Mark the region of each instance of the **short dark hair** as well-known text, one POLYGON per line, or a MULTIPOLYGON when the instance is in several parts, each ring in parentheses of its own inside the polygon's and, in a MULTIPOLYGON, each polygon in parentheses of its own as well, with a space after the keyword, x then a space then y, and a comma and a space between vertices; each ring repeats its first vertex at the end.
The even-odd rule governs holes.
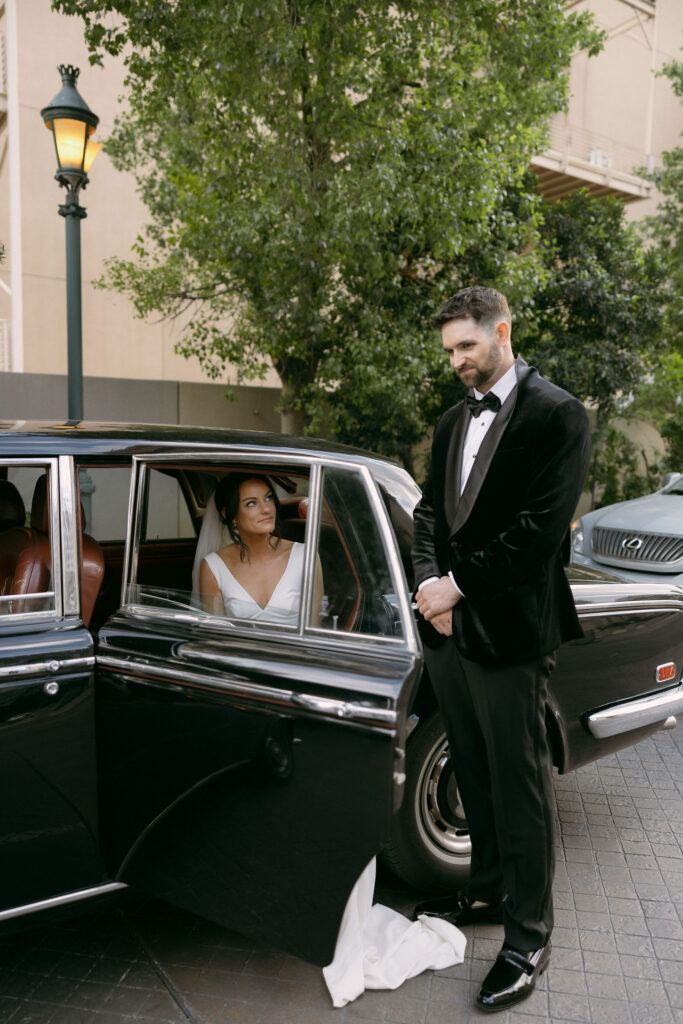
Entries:
POLYGON ((462 289, 449 299, 434 319, 433 323, 435 327, 440 328, 453 320, 470 318, 485 327, 490 327, 499 320, 504 320, 511 324, 511 317, 507 300, 503 294, 492 288, 477 285, 462 289))
POLYGON ((239 508, 239 494, 241 485, 248 481, 255 480, 264 484, 272 494, 275 507, 275 525, 271 534, 278 543, 282 536, 282 529, 280 515, 280 502, 274 487, 268 477, 264 474, 241 471, 229 473, 220 480, 214 492, 214 499, 220 518, 227 527, 232 538, 240 547, 240 557, 243 561, 245 548, 241 538, 233 523, 239 508), (222 513, 225 508, 225 517, 222 513))

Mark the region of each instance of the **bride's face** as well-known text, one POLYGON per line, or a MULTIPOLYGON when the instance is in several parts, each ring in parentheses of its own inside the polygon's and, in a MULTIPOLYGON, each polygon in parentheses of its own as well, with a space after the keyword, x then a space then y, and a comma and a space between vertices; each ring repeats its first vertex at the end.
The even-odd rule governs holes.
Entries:
POLYGON ((240 485, 238 510, 235 516, 235 520, 240 535, 243 539, 250 535, 269 535, 274 530, 276 523, 276 510, 275 501, 271 490, 260 480, 246 480, 240 485))

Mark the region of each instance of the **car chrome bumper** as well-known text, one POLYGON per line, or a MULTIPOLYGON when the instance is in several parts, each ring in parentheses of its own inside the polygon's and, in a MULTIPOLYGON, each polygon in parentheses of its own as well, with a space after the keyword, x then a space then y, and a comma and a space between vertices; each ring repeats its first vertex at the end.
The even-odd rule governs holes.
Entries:
POLYGON ((683 683, 672 689, 622 704, 591 714, 587 721, 589 730, 594 737, 602 739, 660 722, 662 723, 669 717, 683 712, 683 683))

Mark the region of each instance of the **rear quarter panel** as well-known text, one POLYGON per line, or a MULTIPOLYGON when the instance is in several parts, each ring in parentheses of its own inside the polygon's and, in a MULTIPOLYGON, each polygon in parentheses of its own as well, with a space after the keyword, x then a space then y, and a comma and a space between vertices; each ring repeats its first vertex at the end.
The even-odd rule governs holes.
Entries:
POLYGON ((561 739, 562 750, 557 758, 562 773, 636 742, 658 730, 661 723, 600 740, 592 736, 586 720, 591 713, 666 689, 680 682, 683 666, 683 591, 676 587, 610 583, 574 585, 573 591, 584 634, 583 638, 564 645, 558 653, 557 666, 551 681, 550 710, 561 739), (666 662, 674 662, 676 667, 675 679, 664 686, 656 682, 655 669, 666 662))

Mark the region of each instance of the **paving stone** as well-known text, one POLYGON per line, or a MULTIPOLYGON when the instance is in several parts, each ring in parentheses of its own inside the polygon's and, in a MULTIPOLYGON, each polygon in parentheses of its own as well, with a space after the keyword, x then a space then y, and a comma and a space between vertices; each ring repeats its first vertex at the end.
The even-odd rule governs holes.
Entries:
POLYGON ((623 974, 630 977, 649 979, 659 979, 661 970, 657 960, 653 957, 649 957, 630 955, 621 955, 619 959, 623 974))
POLYGON ((588 931, 582 930, 580 934, 580 942, 581 948, 585 951, 590 951, 611 952, 616 950, 616 945, 614 933, 602 931, 588 931))
POLYGON ((632 1020, 628 1002, 607 998, 597 998, 591 997, 589 1000, 590 1011, 593 1024, 627 1024, 632 1020))
POLYGON ((549 976, 548 987, 551 992, 560 992, 586 995, 586 977, 583 971, 579 971, 558 969, 553 962, 552 970, 548 972, 549 976))
POLYGON ((653 939, 654 948, 658 957, 667 960, 675 960, 683 963, 683 940, 673 940, 658 938, 653 939))
POLYGON ((621 897, 609 897, 607 901, 610 913, 619 915, 643 917, 643 907, 640 900, 621 897))
POLYGON ((660 961, 658 964, 661 977, 666 981, 680 982, 683 971, 682 965, 676 961, 660 961))
POLYGON ((611 919, 613 930, 617 933, 646 936, 652 933, 648 927, 648 923, 642 918, 626 915, 612 915, 611 919))
POLYGON ((622 1001, 627 998, 627 991, 622 978, 611 975, 594 973, 588 972, 585 976, 585 981, 590 999, 597 998, 622 1001))
POLYGON ((624 981, 629 1000, 634 1003, 640 1003, 644 1002, 668 1005, 669 1001, 664 984, 658 981, 639 978, 632 978, 626 977, 624 981))
POLYGON ((630 1003, 630 1009, 633 1021, 639 1024, 674 1024, 674 1020, 673 1013, 670 1007, 661 1004, 639 1003, 630 1003))
POLYGON ((575 905, 577 910, 585 910, 589 912, 602 913, 607 913, 609 909, 609 901, 604 897, 598 897, 581 893, 574 894, 575 905))
POLYGON ((648 920, 647 925, 650 933, 653 937, 660 938, 683 939, 683 927, 679 921, 661 918, 652 918, 648 920))
POLYGON ((559 1018, 570 1021, 582 1021, 591 1022, 591 1017, 588 999, 584 997, 551 991, 549 995, 549 1006, 551 1019, 559 1018))
POLYGON ((623 973, 622 968, 622 959, 618 954, 598 951, 592 951, 583 957, 587 972, 615 976, 619 977, 623 973))
POLYGON ((622 934, 615 935, 616 946, 619 953, 624 953, 634 955, 654 956, 654 948, 650 939, 645 937, 622 934))

